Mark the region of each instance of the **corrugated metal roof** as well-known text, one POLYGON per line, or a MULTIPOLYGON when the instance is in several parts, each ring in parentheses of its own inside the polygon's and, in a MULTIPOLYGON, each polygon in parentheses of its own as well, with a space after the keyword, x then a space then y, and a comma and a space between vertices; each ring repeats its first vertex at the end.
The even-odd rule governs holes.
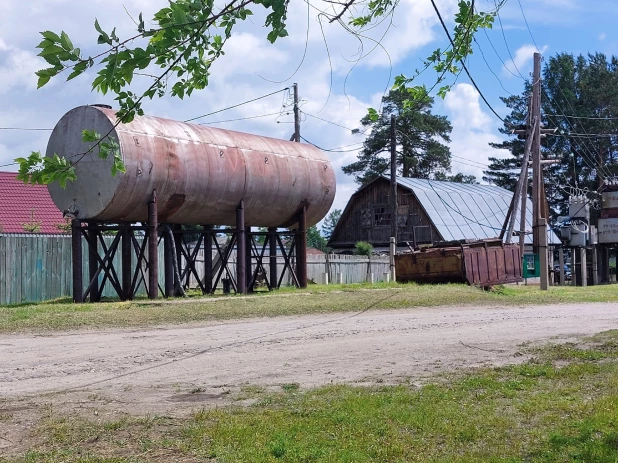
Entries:
MULTIPOLYGON (((511 191, 492 185, 466 184, 410 178, 397 177, 397 183, 413 192, 446 242, 452 240, 496 238, 500 233, 513 195, 511 191)), ((530 199, 527 203, 526 220, 526 231, 532 231, 532 204, 530 199)), ((558 237, 550 230, 549 237, 550 243, 560 243, 558 237)), ((520 215, 518 212, 515 222, 515 230, 520 230, 520 215)), ((529 233, 524 241, 528 244, 532 244, 532 237, 529 233)))

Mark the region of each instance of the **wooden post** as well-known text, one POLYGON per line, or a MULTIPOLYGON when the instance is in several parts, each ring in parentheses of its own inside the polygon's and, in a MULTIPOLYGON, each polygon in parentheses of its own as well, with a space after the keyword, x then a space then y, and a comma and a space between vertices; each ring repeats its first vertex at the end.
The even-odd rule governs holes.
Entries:
POLYGON ((583 247, 579 249, 580 251, 580 265, 581 281, 581 285, 582 287, 586 287, 588 283, 587 280, 587 262, 586 249, 587 248, 583 247))
POLYGON ((393 237, 392 236, 390 240, 389 253, 390 278, 390 279, 393 283, 396 282, 396 270, 395 261, 396 247, 395 238, 393 237))
POLYGON ((294 82, 293 86, 294 106, 293 108, 294 112, 294 141, 300 144, 300 118, 299 99, 298 84, 294 82))
POLYGON ((598 256, 597 245, 593 245, 592 250, 592 259, 593 285, 595 286, 599 285, 599 275, 598 256))
POLYGON ((565 266, 564 257, 564 248, 561 246, 559 249, 559 264, 560 268, 559 273, 559 282, 561 286, 565 286, 565 273, 564 264, 565 266))
POLYGON ((391 156, 390 169, 390 192, 391 226, 391 235, 397 244, 398 237, 397 216, 398 211, 397 198, 397 189, 396 172, 397 154, 396 147, 397 149, 396 128, 396 116, 391 114, 390 141, 390 152, 391 156))
POLYGON ((539 238, 540 270, 540 284, 541 290, 548 290, 549 282, 548 250, 547 247, 547 223, 545 218, 539 218, 539 238))

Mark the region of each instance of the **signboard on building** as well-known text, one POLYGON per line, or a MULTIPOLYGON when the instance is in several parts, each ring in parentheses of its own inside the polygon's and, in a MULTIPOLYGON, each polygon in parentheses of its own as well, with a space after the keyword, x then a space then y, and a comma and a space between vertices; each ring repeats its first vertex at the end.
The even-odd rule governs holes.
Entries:
POLYGON ((618 243, 618 218, 600 218, 598 224, 598 231, 597 229, 598 242, 601 244, 614 243, 618 243))
POLYGON ((609 192, 603 192, 602 195, 602 208, 605 209, 611 209, 618 208, 618 191, 613 191, 609 192))

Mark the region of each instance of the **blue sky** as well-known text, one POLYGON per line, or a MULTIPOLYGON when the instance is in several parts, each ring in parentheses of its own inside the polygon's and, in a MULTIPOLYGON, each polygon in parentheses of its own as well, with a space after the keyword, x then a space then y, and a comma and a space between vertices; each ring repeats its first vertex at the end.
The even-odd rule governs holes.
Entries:
MULTIPOLYGON (((271 45, 266 41, 263 18, 258 9, 252 20, 240 26, 234 38, 228 42, 227 53, 214 67, 210 87, 185 101, 169 98, 146 103, 147 114, 182 120, 230 106, 278 90, 298 81, 305 113, 333 122, 327 123, 308 115, 302 122, 302 134, 306 139, 324 148, 355 149, 364 138, 341 127, 355 128, 368 107, 377 107, 384 90, 390 86, 389 77, 402 73, 410 75, 435 48, 446 46, 447 40, 428 0, 401 0, 389 31, 386 22, 371 32, 371 36, 381 42, 388 55, 379 47, 354 65, 360 42, 336 24, 320 26, 316 17, 318 11, 304 2, 292 0, 289 23, 290 37, 271 45), (325 39, 330 55, 326 54, 325 39)), ((145 18, 165 4, 165 0, 1 0, 0 8, 0 127, 51 128, 64 113, 76 106, 94 103, 114 104, 110 97, 90 93, 91 74, 87 74, 67 84, 58 79, 37 92, 34 71, 44 67, 35 50, 41 29, 66 30, 76 45, 91 53, 97 36, 92 26, 95 16, 106 30, 118 25, 120 35, 129 34, 134 26, 124 8, 135 17, 142 10, 145 18)), ((618 11, 618 2, 606 0, 591 2, 580 0, 520 0, 534 40, 545 57, 561 52, 575 53, 601 52, 611 55, 618 47, 618 35, 615 24, 618 11)), ((518 0, 508 0, 501 13, 502 27, 497 21, 494 29, 477 35, 479 44, 469 62, 469 68, 476 82, 497 112, 505 116, 506 110, 499 98, 508 95, 502 87, 513 93, 521 93, 523 80, 506 69, 505 64, 516 74, 529 75, 535 45, 523 17, 518 0)), ((498 130, 501 124, 483 103, 467 78, 463 74, 444 101, 437 99, 433 112, 448 116, 453 125, 451 148, 453 156, 452 171, 481 176, 488 157, 505 155, 487 146, 489 142, 502 140, 498 130)), ((282 111, 284 115, 213 124, 215 126, 288 139, 293 129, 288 106, 283 107, 283 93, 203 119, 207 122, 258 116, 282 111)), ((45 151, 49 132, 0 130, 0 165, 9 164, 15 157, 27 155, 32 150, 45 151)), ((341 153, 330 152, 329 156, 338 172, 338 191, 334 207, 343 208, 356 186, 352 179, 341 172, 341 166, 355 161, 356 151, 341 153)), ((451 29, 456 0, 439 0, 438 4, 451 29)), ((478 0, 479 9, 490 9, 493 1, 478 0)), ((364 39, 363 54, 369 52, 375 43, 364 39)), ((421 80, 431 85, 434 74, 428 71, 421 80)), ((325 8, 327 4, 312 0, 313 7, 325 8)), ((16 170, 14 165, 1 170, 16 170)))

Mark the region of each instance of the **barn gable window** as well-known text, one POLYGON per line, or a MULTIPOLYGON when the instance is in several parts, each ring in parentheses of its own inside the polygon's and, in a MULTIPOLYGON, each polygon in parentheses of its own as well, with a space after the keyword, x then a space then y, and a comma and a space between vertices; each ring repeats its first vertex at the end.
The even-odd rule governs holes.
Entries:
POLYGON ((374 226, 378 227, 379 226, 390 226, 391 220, 391 215, 390 210, 388 205, 379 205, 374 207, 374 226))

